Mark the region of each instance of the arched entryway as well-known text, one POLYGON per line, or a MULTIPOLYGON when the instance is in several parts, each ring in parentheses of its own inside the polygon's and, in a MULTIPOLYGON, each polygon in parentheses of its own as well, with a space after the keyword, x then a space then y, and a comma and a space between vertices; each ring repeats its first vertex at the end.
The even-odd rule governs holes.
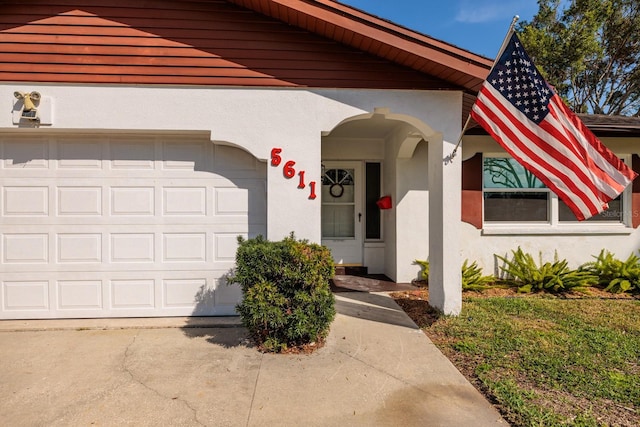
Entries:
POLYGON ((432 283, 437 282, 434 287, 435 305, 452 314, 459 310, 459 274, 457 227, 460 209, 454 190, 459 184, 459 161, 446 158, 446 152, 451 144, 443 141, 442 135, 423 121, 411 116, 393 113, 386 109, 377 109, 372 113, 346 118, 322 136, 322 243, 331 249, 337 264, 367 268, 369 273, 380 273, 397 282, 408 282, 418 277, 420 267, 413 262, 417 259, 429 259, 433 264, 432 283), (376 202, 386 195, 391 203, 381 208, 376 202))

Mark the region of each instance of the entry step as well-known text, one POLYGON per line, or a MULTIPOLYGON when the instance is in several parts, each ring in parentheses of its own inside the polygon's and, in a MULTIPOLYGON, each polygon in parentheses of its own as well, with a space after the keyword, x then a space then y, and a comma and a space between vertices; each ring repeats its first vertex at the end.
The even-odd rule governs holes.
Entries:
POLYGON ((352 265, 337 264, 335 267, 335 275, 346 275, 363 276, 368 274, 368 267, 359 265, 352 265))

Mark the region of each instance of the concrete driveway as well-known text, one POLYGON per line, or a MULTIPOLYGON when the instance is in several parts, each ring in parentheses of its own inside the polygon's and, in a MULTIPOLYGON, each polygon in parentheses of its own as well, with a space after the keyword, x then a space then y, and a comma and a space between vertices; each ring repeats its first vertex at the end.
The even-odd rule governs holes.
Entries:
POLYGON ((0 321, 0 423, 6 426, 381 426, 474 426, 507 425, 494 408, 465 379, 387 295, 350 292, 337 295, 338 315, 332 326, 326 346, 311 355, 272 355, 258 353, 246 339, 246 331, 239 326, 237 318, 215 319, 129 319, 50 321, 0 321))

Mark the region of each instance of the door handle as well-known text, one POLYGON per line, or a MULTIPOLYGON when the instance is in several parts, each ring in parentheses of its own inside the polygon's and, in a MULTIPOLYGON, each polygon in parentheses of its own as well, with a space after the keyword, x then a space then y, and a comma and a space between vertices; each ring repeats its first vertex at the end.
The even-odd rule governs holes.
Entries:
POLYGON ((358 216, 359 222, 361 222, 362 214, 363 213, 359 213, 358 216))

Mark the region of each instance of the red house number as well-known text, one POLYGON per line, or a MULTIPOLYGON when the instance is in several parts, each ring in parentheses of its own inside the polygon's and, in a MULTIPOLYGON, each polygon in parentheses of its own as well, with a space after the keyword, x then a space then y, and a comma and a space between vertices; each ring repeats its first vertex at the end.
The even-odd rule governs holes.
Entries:
MULTIPOLYGON (((292 160, 287 160, 283 166, 283 174, 285 178, 290 179, 296 176, 296 171, 294 167, 296 162, 292 160)), ((282 161, 281 152, 282 154, 282 148, 273 148, 271 151, 271 165, 275 167, 280 165, 282 161)), ((305 171, 299 171, 297 174, 299 178, 298 188, 303 190, 306 186, 304 179, 305 171)), ((312 200, 317 197, 315 192, 316 186, 316 182, 314 181, 309 182, 310 193, 308 198, 312 200)))

